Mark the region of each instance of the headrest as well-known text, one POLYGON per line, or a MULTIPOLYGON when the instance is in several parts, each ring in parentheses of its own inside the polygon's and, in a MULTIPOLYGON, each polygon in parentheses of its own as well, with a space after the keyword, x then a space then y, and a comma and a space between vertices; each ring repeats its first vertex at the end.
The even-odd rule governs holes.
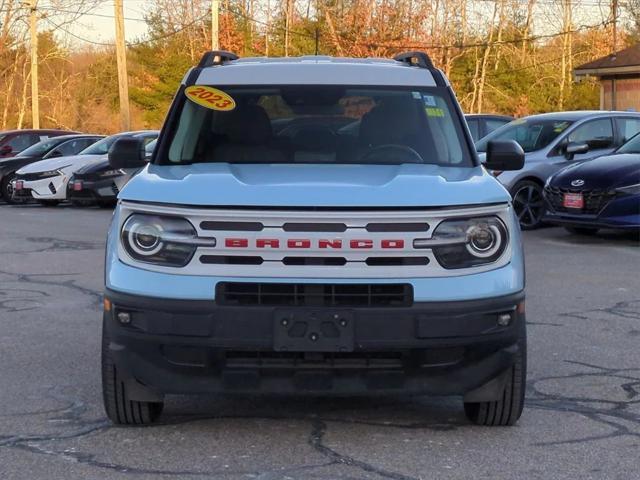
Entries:
POLYGON ((229 117, 225 118, 223 129, 224 132, 232 143, 255 145, 267 143, 272 138, 272 125, 266 112, 262 107, 255 105, 246 105, 238 107, 229 113, 229 117))

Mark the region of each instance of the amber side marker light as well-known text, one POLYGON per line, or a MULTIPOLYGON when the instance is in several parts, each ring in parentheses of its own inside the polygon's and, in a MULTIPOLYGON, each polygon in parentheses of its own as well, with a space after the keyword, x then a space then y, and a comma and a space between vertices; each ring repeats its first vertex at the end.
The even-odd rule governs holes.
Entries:
POLYGON ((523 301, 518 304, 517 311, 520 314, 524 314, 525 312, 525 301, 523 301))
POLYGON ((104 298, 103 301, 103 307, 105 312, 107 312, 111 311, 112 305, 110 300, 106 298, 104 298))

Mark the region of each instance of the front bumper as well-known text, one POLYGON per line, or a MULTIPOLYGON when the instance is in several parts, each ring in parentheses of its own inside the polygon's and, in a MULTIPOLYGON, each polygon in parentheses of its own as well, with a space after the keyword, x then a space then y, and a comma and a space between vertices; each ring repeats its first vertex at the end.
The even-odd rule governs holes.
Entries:
POLYGON ((74 177, 69 181, 67 189, 67 196, 68 200, 110 202, 115 202, 117 199, 118 190, 112 178, 100 179, 78 179, 74 177), (74 186, 77 181, 81 182, 82 188, 77 191, 74 186))
POLYGON ((66 175, 57 175, 59 176, 49 177, 44 179, 28 181, 24 181, 23 185, 25 189, 30 189, 32 193, 33 198, 45 200, 65 200, 67 192, 66 190, 67 186, 68 178, 66 175))
POLYGON ((478 300, 447 302, 418 302, 409 307, 361 308, 250 306, 223 306, 207 300, 177 300, 137 296, 106 290, 104 321, 110 341, 109 348, 119 372, 129 383, 135 399, 154 401, 167 394, 234 392, 353 394, 366 392, 385 393, 414 393, 440 395, 464 395, 467 401, 495 400, 501 394, 506 374, 522 347, 525 327, 523 292, 501 297, 478 300), (346 348, 329 353, 295 348, 291 351, 282 349, 278 324, 284 309, 289 314, 306 316, 325 315, 348 318, 352 323, 346 348), (510 325, 500 326, 497 320, 499 314, 510 314, 510 325), (130 323, 122 324, 118 319, 118 313, 129 313, 130 323))
POLYGON ((558 211, 554 211, 552 206, 547 202, 549 208, 543 220, 549 223, 572 227, 599 228, 607 228, 627 230, 635 230, 640 229, 640 195, 629 195, 618 197, 611 201, 597 214, 589 214, 578 212, 558 211))

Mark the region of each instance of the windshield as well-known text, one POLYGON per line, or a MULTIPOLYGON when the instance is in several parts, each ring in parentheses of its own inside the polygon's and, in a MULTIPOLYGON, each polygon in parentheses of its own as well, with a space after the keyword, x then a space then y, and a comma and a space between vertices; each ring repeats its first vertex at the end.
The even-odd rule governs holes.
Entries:
POLYGON ((189 87, 182 96, 178 120, 171 127, 170 147, 158 155, 158 163, 184 164, 198 162, 235 163, 393 164, 414 163, 453 166, 473 166, 463 135, 459 117, 450 100, 448 91, 442 88, 406 89, 313 85, 303 86, 226 87, 222 90, 201 86, 189 87))
POLYGON ((45 154, 50 150, 60 143, 66 139, 54 138, 56 139, 49 139, 41 141, 29 147, 21 152, 18 156, 41 156, 45 154))
POLYGON ((524 152, 532 152, 546 147, 552 142, 574 122, 563 120, 536 120, 518 119, 504 126, 485 137, 475 145, 478 152, 486 152, 487 142, 494 140, 515 140, 523 148, 524 152))
POLYGON ((640 132, 634 136, 617 150, 616 153, 627 154, 640 154, 640 132))
POLYGON ((79 155, 107 155, 108 151, 111 146, 116 140, 123 135, 112 135, 101 140, 93 144, 79 153, 79 155))

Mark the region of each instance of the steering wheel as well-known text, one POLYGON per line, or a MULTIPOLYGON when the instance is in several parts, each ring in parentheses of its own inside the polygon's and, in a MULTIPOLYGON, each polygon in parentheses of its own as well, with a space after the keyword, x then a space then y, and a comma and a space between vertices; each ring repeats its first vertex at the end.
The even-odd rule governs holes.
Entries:
POLYGON ((301 133, 302 132, 314 131, 317 132, 325 132, 330 133, 335 135, 335 131, 329 126, 318 124, 306 123, 300 123, 296 122, 287 126, 278 132, 278 136, 284 137, 288 137, 292 138, 301 133))
POLYGON ((412 148, 405 145, 390 144, 378 145, 380 146, 373 147, 360 157, 360 161, 364 163, 381 164, 387 163, 390 157, 393 158, 408 159, 397 163, 424 163, 424 161, 420 154, 412 148))

